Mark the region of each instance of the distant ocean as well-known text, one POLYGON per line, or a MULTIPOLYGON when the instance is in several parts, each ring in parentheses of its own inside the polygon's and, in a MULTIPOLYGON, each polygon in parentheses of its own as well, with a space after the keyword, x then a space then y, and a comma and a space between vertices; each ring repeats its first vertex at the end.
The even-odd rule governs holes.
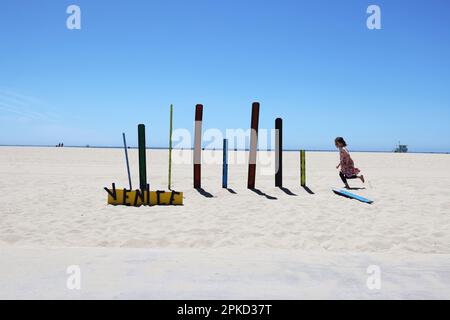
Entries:
MULTIPOLYGON (((62 148, 81 148, 85 149, 89 148, 96 149, 123 149, 123 146, 96 146, 86 145, 82 146, 72 145, 67 145, 62 148)), ((0 147, 23 147, 54 148, 58 147, 55 145, 18 145, 0 144, 0 147)), ((394 153, 394 150, 362 150, 352 149, 351 152, 372 153, 394 153)), ((406 153, 415 154, 450 154, 449 151, 416 151, 409 151, 406 153)), ((336 152, 336 149, 305 149, 305 151, 310 152, 336 152)), ((168 150, 168 147, 147 147, 148 150, 168 150)), ((301 149, 283 149, 284 152, 297 152, 301 149)), ((215 148, 205 148, 202 150, 215 151, 221 151, 221 148, 213 149, 215 148)), ((193 148, 173 148, 173 150, 193 150, 193 148)), ((249 149, 241 149, 230 149, 230 151, 249 151, 249 149)), ((274 149, 258 149, 258 151, 274 151, 274 149)), ((137 149, 137 147, 132 146, 128 146, 128 149, 137 149)))

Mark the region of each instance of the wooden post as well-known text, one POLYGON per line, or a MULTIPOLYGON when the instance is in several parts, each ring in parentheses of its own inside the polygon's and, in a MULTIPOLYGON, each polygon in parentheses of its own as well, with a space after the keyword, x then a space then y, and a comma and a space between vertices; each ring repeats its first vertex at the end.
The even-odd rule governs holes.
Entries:
POLYGON ((223 174, 222 187, 224 188, 228 188, 228 141, 229 140, 225 139, 223 141, 223 174))
POLYGON ((145 125, 139 123, 138 128, 138 136, 139 166, 140 188, 143 191, 147 189, 147 180, 146 159, 146 150, 145 129, 145 125))
POLYGON ((124 147, 126 162, 127 171, 129 183, 129 189, 131 192, 132 188, 132 184, 130 170, 128 154, 126 139, 125 133, 123 133, 123 139, 124 147))
POLYGON ((255 189, 256 166, 257 156, 258 135, 259 117, 260 104, 256 102, 252 104, 251 132, 250 143, 249 161, 248 182, 248 189, 255 189))
POLYGON ((196 105, 195 120, 195 129, 194 160, 194 188, 198 189, 201 188, 201 154, 202 150, 201 146, 202 136, 202 127, 203 109, 203 105, 200 104, 196 105))
POLYGON ((275 177, 275 186, 278 187, 282 187, 283 185, 282 179, 283 175, 283 145, 282 141, 283 137, 282 132, 283 134, 283 122, 281 118, 277 118, 275 121, 275 177))
POLYGON ((301 185, 302 187, 306 187, 306 155, 305 150, 301 150, 300 153, 301 172, 301 185))
POLYGON ((168 185, 168 190, 171 190, 171 186, 172 166, 172 145, 173 125, 173 105, 170 105, 170 125, 169 144, 169 158, 168 185))

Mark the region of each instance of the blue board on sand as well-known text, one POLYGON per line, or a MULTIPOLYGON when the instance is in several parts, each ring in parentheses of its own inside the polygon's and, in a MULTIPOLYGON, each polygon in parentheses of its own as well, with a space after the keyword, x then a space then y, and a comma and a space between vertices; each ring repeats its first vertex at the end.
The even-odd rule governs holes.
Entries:
POLYGON ((373 202, 373 201, 357 195, 344 190, 334 189, 333 188, 333 192, 338 195, 343 196, 348 198, 353 199, 360 201, 364 203, 372 204, 373 202))

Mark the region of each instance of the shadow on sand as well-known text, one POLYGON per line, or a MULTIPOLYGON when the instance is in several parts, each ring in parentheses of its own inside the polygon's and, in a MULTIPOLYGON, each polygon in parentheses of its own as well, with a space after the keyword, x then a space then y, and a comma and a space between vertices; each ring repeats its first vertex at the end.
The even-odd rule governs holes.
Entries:
POLYGON ((309 188, 310 187, 305 186, 302 188, 308 193, 312 195, 316 194, 309 188))
POLYGON ((210 193, 206 191, 202 188, 196 188, 196 191, 201 195, 207 198, 213 198, 214 196, 210 193))
POLYGON ((285 193, 290 196, 296 196, 298 195, 294 193, 290 190, 284 187, 279 187, 279 189, 285 193))
POLYGON ((278 200, 278 198, 271 196, 265 193, 258 189, 250 189, 250 190, 258 195, 265 197, 269 200, 278 200))

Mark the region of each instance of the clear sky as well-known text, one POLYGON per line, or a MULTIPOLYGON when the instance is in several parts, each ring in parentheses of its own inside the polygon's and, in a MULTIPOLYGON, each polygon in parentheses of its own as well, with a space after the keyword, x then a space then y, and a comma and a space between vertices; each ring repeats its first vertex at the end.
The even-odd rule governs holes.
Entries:
POLYGON ((261 102, 260 128, 272 129, 276 116, 284 119, 285 148, 332 149, 335 136, 345 136, 353 150, 391 150, 400 141, 409 145, 412 151, 450 151, 450 1, 446 0, 340 0, 270 0, 116 0, 112 1, 96 0, 2 0, 0 4, 0 144, 48 144, 121 146, 121 132, 126 132, 131 145, 136 145, 137 123, 147 124, 148 145, 161 147, 168 146, 169 106, 173 102, 175 109, 174 127, 193 130, 195 104, 204 103, 204 129, 249 128, 251 102, 261 102), (371 3, 381 6, 382 30, 369 30, 366 26, 367 8, 371 3), (71 3, 81 6, 81 30, 66 29, 67 8, 71 3))

